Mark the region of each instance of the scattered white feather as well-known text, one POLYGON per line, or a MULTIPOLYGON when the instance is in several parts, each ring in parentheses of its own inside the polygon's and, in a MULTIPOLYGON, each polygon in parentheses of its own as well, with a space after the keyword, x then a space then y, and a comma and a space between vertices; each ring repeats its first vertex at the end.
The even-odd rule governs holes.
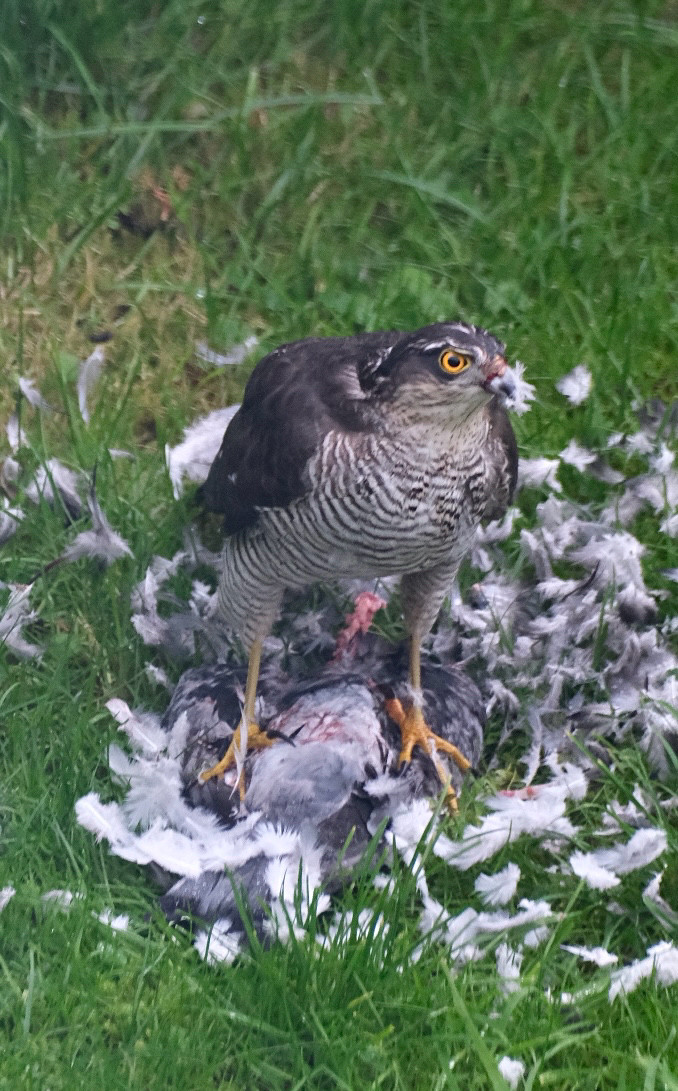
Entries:
POLYGON ((667 475, 669 471, 673 466, 675 458, 674 452, 669 448, 665 442, 662 442, 658 452, 652 454, 649 460, 652 468, 655 472, 661 475, 667 475))
POLYGON ((573 466, 581 472, 596 461, 597 455, 587 449, 581 446, 573 439, 569 443, 560 453, 561 460, 569 465, 573 466))
POLYGON ((488 679, 488 686, 491 696, 486 708, 486 713, 488 718, 496 706, 497 707, 512 712, 516 712, 520 706, 520 700, 517 695, 500 681, 497 679, 488 679))
POLYGON ((0 912, 4 910, 16 893, 16 889, 12 885, 8 885, 1 889, 0 890, 0 912))
POLYGON ((115 915, 112 910, 106 909, 96 915, 98 920, 102 923, 110 927, 114 931, 129 931, 129 914, 121 914, 115 915))
POLYGON ((508 943, 500 943, 495 951, 497 969, 503 994, 508 995, 519 990, 520 985, 520 972, 523 956, 521 952, 513 948, 508 943))
POLYGON ((202 863, 193 838, 174 829, 168 828, 156 821, 150 828, 138 836, 132 843, 137 852, 173 874, 197 877, 203 870, 202 863))
POLYGON ((607 811, 604 816, 600 833, 608 833, 616 835, 622 832, 624 826, 631 826, 637 828, 646 824, 645 812, 651 810, 652 804, 639 785, 635 784, 633 788, 632 798, 622 805, 618 800, 614 800, 610 803, 607 811))
POLYGON ((235 345, 228 353, 223 354, 211 349, 205 341, 197 341, 195 347, 197 358, 216 367, 237 366, 243 362, 258 344, 258 337, 250 336, 240 344, 235 345))
POLYGON ((169 627, 166 621, 157 615, 149 616, 138 614, 131 617, 132 624, 139 636, 146 645, 153 646, 159 646, 167 642, 169 627))
POLYGON ((198 580, 193 580, 189 603, 189 609, 197 616, 201 618, 207 618, 211 617, 216 613, 218 600, 218 596, 217 592, 212 592, 210 588, 204 581, 198 580))
POLYGON ((166 462, 175 499, 179 498, 183 491, 185 478, 194 483, 201 484, 205 481, 212 463, 218 452, 227 426, 239 407, 236 405, 211 412, 185 429, 182 441, 175 448, 167 445, 165 449, 166 462))
POLYGON ((478 931, 487 934, 494 934, 510 929, 521 928, 529 924, 541 923, 552 920, 555 915, 549 903, 545 900, 535 900, 524 898, 518 903, 519 911, 513 915, 500 910, 489 913, 484 912, 478 915, 478 931))
POLYGON ((545 600, 562 600, 577 591, 581 586, 581 580, 569 579, 562 579, 554 576, 540 580, 536 586, 537 593, 545 600))
POLYGON ((611 1003, 618 995, 631 993, 644 980, 654 974, 658 982, 665 987, 678 982, 678 948, 671 942, 663 941, 649 948, 646 958, 630 963, 612 974, 611 983, 608 994, 608 998, 611 1003))
POLYGON ((643 897, 656 902, 660 897, 660 891, 661 879, 664 873, 663 871, 655 874, 651 880, 647 884, 643 891, 643 897))
POLYGON ((479 894, 483 903, 488 906, 505 905, 514 897, 521 874, 520 868, 515 863, 509 863, 505 868, 493 875, 482 873, 475 879, 474 888, 479 894))
POLYGON ((520 542, 522 550, 529 558, 535 569, 537 579, 543 581, 552 578, 552 568, 550 558, 542 536, 523 527, 520 533, 520 542))
POLYGON ((667 849, 667 836, 664 830, 653 828, 638 829, 626 844, 621 843, 606 849, 599 850, 594 854, 600 864, 613 870, 619 875, 623 875, 651 863, 667 849))
POLYGON ((292 913, 290 903, 274 898, 270 904, 271 918, 264 923, 264 929, 267 935, 285 945, 292 939, 300 941, 306 937, 306 928, 292 913))
POLYGON ((530 949, 535 949, 542 945, 547 940, 551 934, 552 929, 546 925, 539 925, 525 933, 523 940, 523 947, 530 949))
POLYGON ((21 466, 19 462, 10 455, 7 455, 0 465, 0 485, 9 491, 9 489, 17 484, 21 471, 21 466))
POLYGON ((590 371, 583 363, 576 366, 573 370, 561 378, 556 384, 556 388, 574 405, 581 405, 588 397, 592 387, 592 376, 590 371))
POLYGON ((658 915, 665 923, 674 928, 678 928, 678 914, 661 895, 660 890, 661 880, 664 873, 663 871, 656 874, 648 883, 643 891, 643 898, 654 906, 659 911, 658 915))
POLYGON ((131 605, 134 610, 151 614, 157 611, 159 590, 171 577, 175 575, 180 565, 186 558, 184 551, 179 551, 171 559, 156 555, 147 569, 144 578, 133 588, 131 596, 131 605))
POLYGON ((590 465, 588 471, 593 477, 602 482, 609 485, 620 485, 625 479, 623 472, 614 469, 607 460, 601 457, 597 457, 590 465))
POLYGON ((42 499, 53 506, 57 501, 57 495, 71 517, 77 517, 82 509, 82 501, 80 493, 86 477, 80 472, 71 470, 56 459, 49 459, 44 466, 40 466, 36 471, 33 479, 26 488, 26 495, 32 502, 38 504, 42 499))
POLYGON ((80 892, 75 892, 64 889, 53 889, 41 895, 41 901, 45 903, 52 903, 63 909, 68 909, 74 901, 80 900, 85 896, 80 892))
POLYGON ((175 688, 164 669, 152 663, 148 663, 144 668, 144 672, 149 679, 155 684, 164 688, 171 694, 175 688))
POLYGON ((68 564, 84 557, 101 560, 108 566, 123 556, 132 556, 132 552, 128 544, 110 525, 98 501, 92 486, 87 499, 87 504, 92 520, 92 529, 79 533, 71 544, 66 547, 61 555, 61 559, 68 564))
POLYGON ((612 584, 618 587, 629 583, 640 589, 645 590, 641 559, 645 551, 644 546, 632 535, 624 531, 616 533, 604 533, 591 537, 585 545, 569 551, 569 559, 583 565, 590 570, 595 570, 595 583, 599 586, 612 584))
POLYGON ((37 612, 30 608, 29 599, 33 584, 27 585, 10 585, 9 601, 0 615, 0 643, 22 658, 39 658, 45 650, 41 647, 25 639, 23 632, 24 627, 29 624, 37 618, 37 612))
POLYGON ((484 952, 475 941, 484 937, 488 937, 532 924, 542 926, 545 922, 553 919, 554 914, 548 902, 522 899, 519 905, 519 912, 512 914, 502 911, 479 913, 471 907, 467 907, 454 917, 441 921, 431 922, 431 907, 427 906, 427 916, 423 919, 426 926, 423 930, 437 931, 442 942, 446 943, 455 962, 462 964, 468 961, 475 961, 482 957, 484 952))
POLYGON ((535 488, 545 486, 555 491, 561 491, 561 485, 556 475, 559 465, 559 459, 538 458, 526 459, 521 457, 518 469, 518 484, 520 488, 528 487, 535 488))
MULTIPOLYGON (((386 831, 385 836, 390 839, 406 864, 410 866, 414 860, 420 843, 425 843, 425 838, 434 825, 432 812, 428 800, 420 799, 397 807, 392 815, 390 829, 386 831)), ((365 785, 366 790, 377 795, 385 789, 387 793, 392 789, 391 778, 379 777, 365 785)), ((437 852, 437 841, 433 849, 437 852)))
POLYGON ((620 589, 617 598, 617 605, 625 618, 630 621, 655 618, 656 613, 656 604, 653 595, 631 583, 620 589))
POLYGON ((631 452, 646 455, 650 454, 654 449, 654 444, 651 438, 643 430, 626 437, 626 448, 631 452))
POLYGON ((201 851, 202 843, 200 839, 167 827, 157 819, 150 828, 139 835, 130 830, 122 807, 116 804, 103 804, 94 792, 76 802, 76 815, 80 824, 94 833, 98 840, 107 839, 113 853, 129 861, 141 864, 154 863, 173 874, 196 877, 211 866, 202 859, 201 851))
POLYGON ((521 1061, 504 1055, 498 1063, 498 1068, 501 1075, 506 1081, 512 1091, 516 1091, 520 1081, 523 1077, 525 1072, 525 1064, 521 1061))
POLYGON ((322 894, 314 905, 314 900, 321 884, 321 854, 313 845, 312 841, 305 843, 303 838, 297 837, 296 850, 287 855, 274 855, 266 867, 264 878, 270 892, 271 921, 265 923, 265 930, 281 942, 286 942, 293 936, 300 938, 305 935, 309 913, 319 914, 329 908, 329 898, 322 894))
MULTIPOLYGON (((182 798, 182 781, 177 763, 167 758, 159 760, 130 762, 126 770, 118 764, 119 775, 128 780, 129 787, 122 805, 128 823, 131 828, 149 829, 158 821, 164 824, 170 824, 176 829, 182 830, 191 812, 182 798)), ((109 759, 113 771, 115 755, 110 755, 109 759)))
POLYGON ((585 881, 590 888, 601 890, 611 889, 619 885, 621 880, 617 875, 597 862, 593 853, 589 854, 577 851, 570 856, 569 863, 574 874, 585 881))
POLYGON ((242 943, 242 936, 233 930, 231 922, 227 919, 220 919, 215 922, 211 930, 198 932, 193 944, 203 960, 213 964, 224 963, 228 964, 232 963, 241 949, 242 943))
POLYGON ((439 934, 444 931, 446 924, 448 914, 444 906, 427 892, 422 894, 423 907, 418 923, 419 931, 426 936, 430 935, 439 938, 439 934))
MULTIPOLYGON (((268 854, 258 838, 252 835, 252 826, 259 826, 261 820, 259 815, 250 815, 251 825, 242 822, 231 830, 224 831, 217 828, 209 839, 204 833, 198 847, 201 856, 201 870, 216 870, 226 868, 232 869, 238 867, 257 856, 268 854)), ((274 855, 285 856, 290 855, 297 851, 299 842, 298 833, 280 833, 274 855)))
POLYGON ((288 868, 286 858, 300 851, 300 835, 298 830, 289 829, 266 822, 260 822, 254 832, 253 843, 256 852, 270 858, 273 862, 273 869, 269 872, 267 882, 273 894, 277 896, 284 895, 282 879, 287 874, 288 868), (276 867, 281 870, 276 874, 276 867))
POLYGON ((515 392, 512 398, 507 402, 507 406, 510 410, 518 415, 522 415, 529 411, 532 403, 535 397, 536 391, 535 387, 524 379, 525 365, 521 362, 516 360, 512 368, 507 368, 506 374, 510 376, 513 380, 515 388, 515 392))
POLYGON ((328 949, 333 949, 353 938, 367 940, 379 934, 384 935, 389 931, 389 925, 382 914, 369 909, 364 909, 357 912, 344 913, 337 913, 327 927, 323 934, 315 937, 318 946, 328 949))
POLYGON ((34 380, 20 377, 18 381, 19 388, 22 394, 31 405, 40 410, 51 410, 52 407, 42 395, 36 386, 34 380))
POLYGON ((167 746, 167 735, 160 725, 160 718, 157 714, 142 710, 132 711, 124 700, 117 698, 111 698, 105 706, 118 723, 121 730, 125 732, 135 748, 147 756, 155 756, 163 752, 167 746))
POLYGON ((4 544, 7 540, 13 536, 17 529, 19 523, 24 517, 24 513, 16 507, 10 506, 6 498, 2 498, 0 505, 0 545, 4 544))
POLYGON ((464 830, 460 841, 454 842, 443 836, 439 837, 434 846, 434 853, 459 870, 466 870, 475 864, 490 857, 501 848, 524 834, 529 834, 540 839, 557 837, 570 838, 575 832, 572 824, 565 814, 567 797, 582 798, 578 793, 586 791, 586 777, 581 769, 550 784, 543 785, 524 798, 517 794, 506 793, 491 797, 484 802, 491 812, 483 818, 478 826, 468 825, 464 830))
POLYGON ((663 830, 649 828, 636 831, 626 844, 620 843, 609 848, 600 849, 590 853, 576 852, 571 855, 569 862, 574 873, 594 889, 610 889, 620 884, 620 876, 647 865, 653 861, 667 849, 667 837, 663 830))
POLYGON ((509 507, 502 518, 498 520, 493 520, 479 527, 476 536, 476 541, 486 545, 493 544, 499 542, 505 541, 511 536, 515 522, 520 513, 518 508, 514 507, 509 507))
POLYGON ((11 451, 15 453, 22 447, 28 446, 28 442, 26 434, 23 428, 20 424, 17 412, 13 412, 8 419, 6 426, 6 433, 9 446, 11 451))
POLYGON ((665 534, 671 537, 678 537, 678 512, 665 518, 660 524, 660 531, 665 534))
POLYGON ((103 804, 97 793, 92 792, 77 801, 75 806, 77 821, 96 836, 97 840, 107 839, 113 853, 133 862, 147 864, 153 857, 137 848, 137 839, 128 827, 121 807, 115 803, 103 804))
POLYGON ((618 956, 612 953, 605 948, 600 946, 591 948, 583 946, 562 944, 561 949, 585 961, 590 962, 600 967, 604 967, 616 964, 618 961, 618 956))
POLYGON ((79 409, 85 423, 89 423, 90 417, 88 406, 88 400, 105 364, 105 353, 102 345, 97 345, 89 356, 80 365, 76 387, 79 409))

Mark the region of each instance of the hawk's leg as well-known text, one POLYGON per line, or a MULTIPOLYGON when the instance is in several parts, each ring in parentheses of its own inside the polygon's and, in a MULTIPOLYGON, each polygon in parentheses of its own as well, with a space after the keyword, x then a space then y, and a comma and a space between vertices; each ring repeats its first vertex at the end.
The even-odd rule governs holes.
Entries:
MULTIPOLYGON (((226 753, 218 763, 200 775, 200 779, 203 783, 212 778, 220 775, 236 763, 236 755, 242 755, 243 762, 247 750, 265 748, 273 744, 274 740, 261 730, 254 720, 255 712, 256 690, 260 668, 262 640, 255 640, 252 644, 249 656, 244 705, 241 722, 235 732, 226 753), (244 737, 245 747, 242 744, 243 727, 245 728, 244 737)), ((238 784, 241 801, 245 795, 244 766, 240 774, 238 784)))
POLYGON ((457 811, 456 793, 450 782, 449 774, 436 755, 442 753, 449 755, 461 771, 465 773, 471 768, 471 764, 456 746, 432 731, 426 723, 421 706, 421 696, 420 639, 413 634, 410 647, 410 684, 418 697, 406 710, 398 698, 386 701, 386 708, 389 715, 400 726, 402 741, 399 764, 410 762, 414 747, 418 745, 432 758, 441 781, 447 787, 447 804, 453 812, 457 811))

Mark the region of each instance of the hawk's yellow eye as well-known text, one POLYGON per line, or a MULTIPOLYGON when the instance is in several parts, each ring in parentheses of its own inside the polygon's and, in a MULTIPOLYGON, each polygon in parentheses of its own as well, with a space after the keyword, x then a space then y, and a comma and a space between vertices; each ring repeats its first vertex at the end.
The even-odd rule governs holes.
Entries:
POLYGON ((467 368, 471 362, 470 357, 454 350, 445 350, 441 355, 439 359, 440 367, 446 374, 453 375, 458 374, 467 368))

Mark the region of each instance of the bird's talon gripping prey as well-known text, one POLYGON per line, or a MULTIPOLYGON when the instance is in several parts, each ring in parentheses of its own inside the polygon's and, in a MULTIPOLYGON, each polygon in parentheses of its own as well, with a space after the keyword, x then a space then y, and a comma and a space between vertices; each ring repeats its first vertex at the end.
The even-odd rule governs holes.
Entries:
MULTIPOLYGON (((410 685, 420 692, 419 648, 434 622, 482 520, 500 518, 511 499, 517 474, 517 450, 513 432, 499 395, 511 396, 512 381, 501 343, 485 330, 462 322, 436 323, 413 332, 374 332, 343 338, 311 338, 279 347, 258 363, 248 382, 241 407, 231 420, 201 493, 206 508, 224 514, 225 543, 219 591, 220 608, 250 652, 245 705, 245 721, 252 724, 262 642, 277 617, 284 590, 345 578, 368 579, 399 575, 405 625, 410 636, 410 685)), ((413 743, 404 740, 403 755, 418 743, 430 752, 430 736, 415 734, 413 743)), ((436 749, 449 753, 443 740, 435 740, 436 749)))
POLYGON ((471 767, 471 763, 456 746, 432 731, 426 724, 421 707, 414 704, 406 711, 398 699, 386 700, 386 708, 388 713, 401 729, 402 739, 402 746, 399 758, 399 765, 410 761, 414 747, 419 744, 431 757, 434 746, 437 751, 450 755, 461 772, 466 773, 471 767))
POLYGON ((440 780, 447 790, 447 805, 453 813, 457 813, 458 809, 455 789, 451 786, 449 773, 438 759, 437 754, 444 753, 450 756, 463 774, 471 768, 471 764, 456 746, 432 731, 425 722, 422 710, 416 703, 405 710, 400 700, 395 698, 385 701, 385 707, 388 714, 401 730, 402 743, 398 764, 402 765, 411 762, 414 746, 420 746, 433 761, 440 780))
MULTIPOLYGON (((200 774, 200 782, 205 783, 211 779, 222 775, 230 768, 236 764, 236 749, 239 749, 241 744, 240 728, 238 726, 226 752, 219 762, 212 767, 200 774)), ((274 744, 275 740, 269 737, 266 732, 261 730, 257 724, 249 723, 248 727, 247 740, 247 750, 264 749, 274 744)), ((244 767, 239 778, 238 784, 241 801, 245 796, 244 767)))

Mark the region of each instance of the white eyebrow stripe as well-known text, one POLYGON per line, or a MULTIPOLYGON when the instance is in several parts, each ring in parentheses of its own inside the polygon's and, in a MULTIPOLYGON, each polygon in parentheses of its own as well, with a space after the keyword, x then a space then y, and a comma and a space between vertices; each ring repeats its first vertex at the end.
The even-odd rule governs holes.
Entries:
POLYGON ((450 341, 449 337, 445 340, 433 342, 421 342, 415 346, 423 351, 430 351, 441 348, 451 347, 450 341))

